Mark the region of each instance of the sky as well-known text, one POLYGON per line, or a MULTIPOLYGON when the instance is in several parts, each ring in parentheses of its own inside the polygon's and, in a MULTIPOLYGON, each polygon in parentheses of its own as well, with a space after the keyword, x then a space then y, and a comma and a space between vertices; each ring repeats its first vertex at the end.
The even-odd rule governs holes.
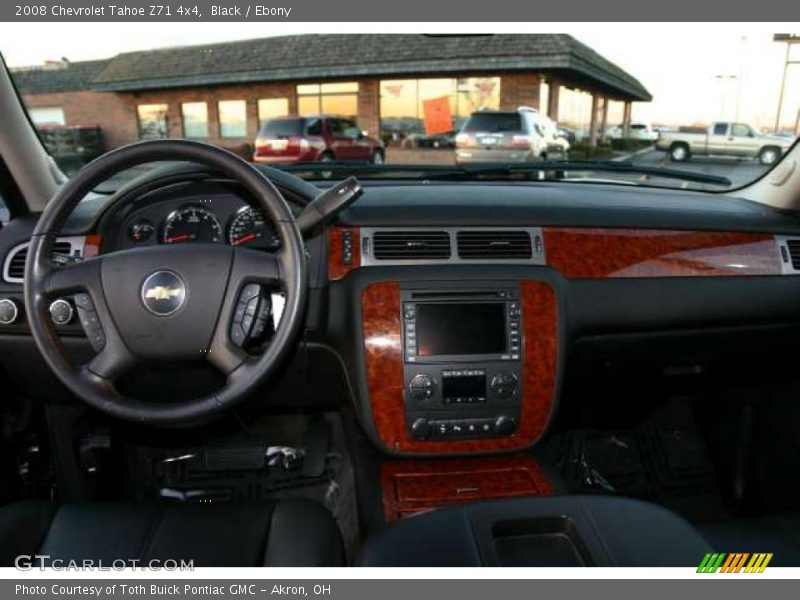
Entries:
MULTIPOLYGON (((569 33, 640 80, 654 96, 654 102, 634 104, 634 119, 657 124, 676 125, 735 119, 748 122, 763 130, 774 127, 782 76, 786 45, 772 41, 773 32, 800 33, 800 23, 763 24, 745 23, 718 24, 682 23, 569 23, 457 24, 383 23, 375 24, 251 23, 96 23, 92 24, 18 23, 0 23, 0 49, 10 66, 34 65, 64 57, 72 61, 111 57, 118 52, 301 33, 356 33, 371 32, 394 33, 569 33)), ((789 66, 781 120, 783 128, 793 128, 800 106, 800 64, 789 66)), ((796 45, 791 59, 800 61, 800 45, 796 45)))

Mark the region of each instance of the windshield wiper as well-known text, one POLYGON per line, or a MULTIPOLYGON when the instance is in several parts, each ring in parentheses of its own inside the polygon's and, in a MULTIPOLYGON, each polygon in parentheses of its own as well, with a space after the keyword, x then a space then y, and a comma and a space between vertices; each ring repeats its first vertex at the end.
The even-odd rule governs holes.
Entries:
POLYGON ((525 174, 535 175, 538 180, 553 180, 564 179, 564 173, 571 171, 594 171, 635 174, 729 187, 732 181, 725 177, 689 171, 636 165, 629 163, 612 161, 562 160, 560 161, 540 161, 520 163, 477 163, 462 165, 423 165, 403 164, 395 165, 387 164, 375 165, 368 163, 346 163, 342 162, 330 163, 309 163, 279 166, 281 169, 292 172, 305 172, 325 174, 329 177, 333 174, 342 173, 366 176, 380 174, 402 173, 408 176, 416 174, 415 179, 446 180, 461 179, 470 179, 495 176, 509 176, 525 174))

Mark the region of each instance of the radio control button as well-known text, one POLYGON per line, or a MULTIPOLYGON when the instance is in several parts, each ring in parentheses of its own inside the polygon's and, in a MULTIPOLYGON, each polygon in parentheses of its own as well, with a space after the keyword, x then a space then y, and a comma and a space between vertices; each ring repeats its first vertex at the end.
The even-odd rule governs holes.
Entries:
POLYGON ((423 401, 428 400, 433 397, 436 385, 435 379, 431 375, 423 373, 413 377, 409 383, 409 389, 412 399, 419 401, 423 401))

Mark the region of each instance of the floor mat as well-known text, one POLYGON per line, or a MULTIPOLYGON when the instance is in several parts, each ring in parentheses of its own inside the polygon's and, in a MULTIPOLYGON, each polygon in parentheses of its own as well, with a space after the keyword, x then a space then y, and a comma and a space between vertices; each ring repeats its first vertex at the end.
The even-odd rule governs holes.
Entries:
POLYGON ((351 560, 358 550, 359 536, 353 465, 346 450, 341 422, 336 414, 313 418, 284 416, 270 419, 269 427, 250 426, 242 434, 209 441, 201 445, 169 448, 136 448, 134 468, 144 476, 136 486, 136 495, 141 499, 181 502, 237 502, 305 498, 322 503, 333 515, 342 533, 346 554, 351 560))
POLYGON ((711 462, 701 437, 695 426, 688 400, 684 398, 671 401, 642 425, 633 429, 615 431, 587 429, 571 430, 551 438, 544 454, 557 468, 571 493, 617 494, 658 503, 693 521, 723 518, 730 515, 716 480, 711 462))

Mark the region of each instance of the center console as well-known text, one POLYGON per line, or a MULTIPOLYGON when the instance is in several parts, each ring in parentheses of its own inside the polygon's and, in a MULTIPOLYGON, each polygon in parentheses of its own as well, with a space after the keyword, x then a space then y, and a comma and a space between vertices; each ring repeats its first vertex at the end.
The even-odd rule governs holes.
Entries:
POLYGON ((366 282, 361 292, 361 316, 366 398, 364 419, 365 429, 389 453, 427 455, 484 453, 528 448, 542 436, 553 413, 557 381, 559 342, 558 305, 554 285, 546 279, 483 280, 478 277, 456 281, 430 278, 411 280, 366 282))
POLYGON ((402 315, 405 412, 409 435, 420 440, 482 438, 511 435, 516 429, 520 419, 523 338, 519 286, 487 289, 405 289, 401 291, 402 315))

